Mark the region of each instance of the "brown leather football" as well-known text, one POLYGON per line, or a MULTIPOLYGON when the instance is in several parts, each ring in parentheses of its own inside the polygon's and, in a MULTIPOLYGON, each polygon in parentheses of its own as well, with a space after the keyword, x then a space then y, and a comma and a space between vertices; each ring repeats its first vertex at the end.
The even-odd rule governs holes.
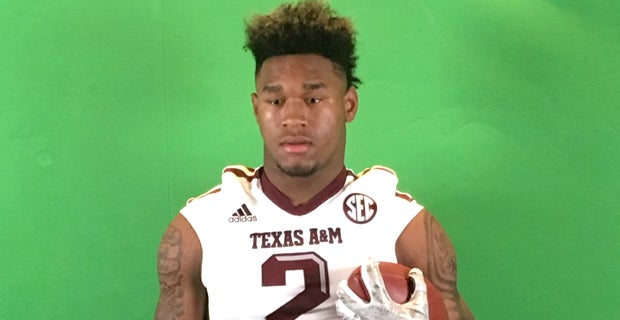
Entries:
MULTIPOLYGON (((414 290, 414 283, 410 279, 408 275, 410 268, 400 264, 383 261, 379 263, 379 269, 383 278, 388 293, 393 300, 398 303, 404 303, 408 301, 414 290)), ((448 314, 440 291, 425 277, 425 281, 427 288, 427 297, 429 305, 429 320, 448 320, 448 314)), ((351 290, 366 302, 370 299, 366 288, 361 277, 361 266, 353 270, 348 278, 347 283, 351 290)))

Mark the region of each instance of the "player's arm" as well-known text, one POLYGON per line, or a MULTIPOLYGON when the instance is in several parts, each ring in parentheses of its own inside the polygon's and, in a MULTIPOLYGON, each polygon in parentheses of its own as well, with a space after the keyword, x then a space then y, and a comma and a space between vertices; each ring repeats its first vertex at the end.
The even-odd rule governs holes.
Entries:
POLYGON ((202 252, 200 243, 194 230, 182 215, 178 214, 171 223, 163 236, 159 247, 157 267, 160 286, 160 293, 155 316, 155 320, 207 319, 206 308, 207 295, 201 281, 201 268, 202 252))
POLYGON ((449 316, 450 320, 457 320, 474 319, 473 315, 462 296, 458 293, 457 286, 456 254, 450 239, 443 228, 430 212, 423 209, 406 227, 396 242, 396 254, 398 262, 407 266, 420 268, 425 276, 441 291, 449 316))

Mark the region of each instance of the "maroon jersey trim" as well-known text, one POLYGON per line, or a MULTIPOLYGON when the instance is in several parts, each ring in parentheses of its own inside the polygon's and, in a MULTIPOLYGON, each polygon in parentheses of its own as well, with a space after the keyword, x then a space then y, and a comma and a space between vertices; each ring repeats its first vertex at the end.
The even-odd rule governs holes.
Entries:
POLYGON ((296 206, 291 203, 289 198, 276 187, 273 184, 268 178, 262 167, 257 172, 262 189, 264 193, 272 202, 285 211, 294 215, 304 215, 316 209, 317 207, 340 191, 346 182, 346 177, 350 172, 343 167, 339 174, 321 191, 313 197, 306 203, 296 206))
POLYGON ((233 167, 229 167, 225 168, 224 172, 230 172, 237 176, 238 177, 246 179, 249 183, 251 180, 255 178, 256 171, 252 168, 247 167, 243 167, 249 172, 249 174, 244 171, 241 169, 233 167))
POLYGON ((410 195, 406 193, 396 191, 395 196, 403 199, 409 202, 412 202, 414 200, 410 195))

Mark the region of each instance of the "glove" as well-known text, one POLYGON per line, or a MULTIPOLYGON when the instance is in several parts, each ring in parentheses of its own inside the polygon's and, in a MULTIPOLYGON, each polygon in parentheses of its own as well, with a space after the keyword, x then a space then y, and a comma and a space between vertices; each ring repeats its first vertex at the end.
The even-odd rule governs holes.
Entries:
POLYGON ((375 320, 379 319, 392 320, 428 320, 429 316, 426 285, 421 270, 414 268, 410 270, 409 277, 415 283, 415 290, 408 302, 402 304, 398 304, 391 299, 385 287, 383 279, 379 270, 379 263, 373 259, 369 259, 366 265, 361 266, 361 273, 362 279, 367 289, 370 299, 368 303, 364 301, 348 287, 347 280, 340 281, 337 290, 338 299, 336 303, 337 312, 342 320, 375 320))

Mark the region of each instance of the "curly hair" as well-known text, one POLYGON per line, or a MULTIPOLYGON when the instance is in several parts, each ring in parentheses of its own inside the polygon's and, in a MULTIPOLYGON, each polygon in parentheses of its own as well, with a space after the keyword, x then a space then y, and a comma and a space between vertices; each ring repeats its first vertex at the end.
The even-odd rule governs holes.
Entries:
POLYGON ((354 75, 358 57, 355 53, 356 39, 356 33, 350 19, 340 16, 325 3, 320 0, 303 0, 297 3, 286 3, 281 5, 268 15, 256 15, 245 21, 246 42, 243 49, 250 49, 255 59, 256 67, 255 71, 257 75, 265 60, 271 57, 290 54, 318 54, 330 60, 346 77, 348 87, 353 86, 357 88, 362 81, 354 75))

